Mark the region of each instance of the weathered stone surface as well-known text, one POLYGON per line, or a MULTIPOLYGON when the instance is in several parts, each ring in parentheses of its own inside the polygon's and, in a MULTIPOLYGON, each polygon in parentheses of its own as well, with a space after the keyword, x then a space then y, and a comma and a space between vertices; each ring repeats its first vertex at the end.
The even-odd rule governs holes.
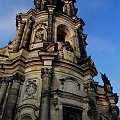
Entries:
POLYGON ((102 73, 102 77, 104 84, 104 86, 99 85, 98 83, 94 81, 94 76, 96 76, 98 72, 91 57, 87 56, 86 45, 87 45, 86 41, 87 35, 83 33, 83 26, 85 25, 84 21, 76 16, 77 10, 74 5, 77 0, 34 0, 35 8, 31 10, 25 14, 20 13, 16 18, 16 23, 17 31, 15 40, 6 47, 7 48, 0 49, 0 119, 3 120, 118 120, 119 109, 116 105, 118 101, 118 96, 113 91, 112 86, 106 75, 102 73))

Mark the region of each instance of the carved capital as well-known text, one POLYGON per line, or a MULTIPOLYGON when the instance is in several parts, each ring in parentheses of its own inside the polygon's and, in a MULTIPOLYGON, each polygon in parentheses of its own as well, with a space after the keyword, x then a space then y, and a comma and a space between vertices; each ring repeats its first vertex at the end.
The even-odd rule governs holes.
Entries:
POLYGON ((41 68, 41 78, 43 78, 47 76, 52 78, 53 77, 53 73, 52 69, 46 68, 41 68))
POLYGON ((75 52, 74 51, 74 50, 70 43, 71 42, 66 41, 65 43, 65 47, 67 51, 75 52))
POLYGON ((89 82, 84 85, 84 89, 87 90, 95 90, 95 86, 93 81, 91 81, 89 82))
POLYGON ((1 83, 3 85, 8 85, 8 83, 9 79, 7 77, 3 77, 1 83))
POLYGON ((24 77, 20 74, 19 73, 15 73, 13 76, 13 82, 17 82, 24 81, 24 77))

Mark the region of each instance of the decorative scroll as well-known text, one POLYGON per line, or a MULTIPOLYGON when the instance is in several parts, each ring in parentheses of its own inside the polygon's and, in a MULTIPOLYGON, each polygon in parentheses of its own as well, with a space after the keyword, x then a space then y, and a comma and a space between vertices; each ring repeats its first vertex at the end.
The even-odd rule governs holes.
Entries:
POLYGON ((45 39, 45 30, 41 28, 42 29, 37 30, 35 34, 35 42, 43 42, 45 39))
POLYGON ((3 85, 7 85, 9 80, 10 79, 11 81, 11 78, 7 79, 9 78, 6 77, 2 77, 4 78, 1 78, 1 84, 3 85))
POLYGON ((36 80, 30 80, 28 81, 27 82, 26 89, 26 93, 27 97, 25 98, 34 98, 34 94, 36 93, 37 89, 36 80))
POLYGON ((69 51, 73 52, 74 50, 70 43, 71 42, 66 41, 65 44, 66 50, 69 51))

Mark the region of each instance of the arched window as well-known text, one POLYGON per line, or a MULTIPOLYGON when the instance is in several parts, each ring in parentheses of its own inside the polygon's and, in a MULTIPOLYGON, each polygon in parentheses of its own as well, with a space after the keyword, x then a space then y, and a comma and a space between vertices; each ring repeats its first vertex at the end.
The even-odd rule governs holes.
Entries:
POLYGON ((71 35, 69 30, 68 30, 67 26, 63 25, 59 25, 57 28, 57 42, 63 42, 68 41, 71 35))

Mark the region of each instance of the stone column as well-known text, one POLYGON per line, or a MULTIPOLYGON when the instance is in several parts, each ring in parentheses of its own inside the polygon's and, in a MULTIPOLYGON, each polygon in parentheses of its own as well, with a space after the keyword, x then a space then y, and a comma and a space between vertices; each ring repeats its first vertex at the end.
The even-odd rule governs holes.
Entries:
POLYGON ((26 48, 30 47, 29 46, 31 36, 33 24, 33 18, 31 16, 26 27, 26 29, 24 33, 22 45, 21 47, 26 48))
POLYGON ((42 68, 41 71, 41 76, 43 80, 42 96, 42 112, 41 116, 42 120, 50 120, 50 106, 51 92, 51 87, 52 73, 52 69, 44 68, 42 68))
POLYGON ((20 86, 21 76, 21 74, 20 76, 17 72, 13 77, 13 82, 12 80, 13 83, 12 84, 9 92, 7 101, 5 106, 5 110, 4 111, 2 120, 13 120, 15 112, 17 101, 19 93, 20 86))
POLYGON ((55 58, 57 55, 56 53, 49 53, 39 52, 39 55, 43 62, 43 68, 41 68, 41 77, 43 81, 42 86, 42 91, 41 102, 42 100, 41 104, 40 119, 41 120, 50 120, 51 116, 50 115, 51 111, 50 110, 51 106, 50 102, 51 104, 51 86, 52 82, 53 70, 52 72, 53 68, 52 69, 53 65, 53 62, 55 58))
POLYGON ((4 101, 6 94, 8 86, 8 82, 7 82, 6 78, 3 78, 0 90, 0 114, 1 114, 4 101))
POLYGON ((25 22, 22 22, 20 18, 18 19, 17 20, 18 23, 17 30, 16 38, 13 50, 16 51, 19 49, 21 41, 23 34, 25 26, 25 22))
POLYGON ((47 42, 53 42, 53 28, 52 30, 53 26, 53 17, 54 7, 50 5, 46 6, 48 7, 48 29, 47 38, 47 42))

